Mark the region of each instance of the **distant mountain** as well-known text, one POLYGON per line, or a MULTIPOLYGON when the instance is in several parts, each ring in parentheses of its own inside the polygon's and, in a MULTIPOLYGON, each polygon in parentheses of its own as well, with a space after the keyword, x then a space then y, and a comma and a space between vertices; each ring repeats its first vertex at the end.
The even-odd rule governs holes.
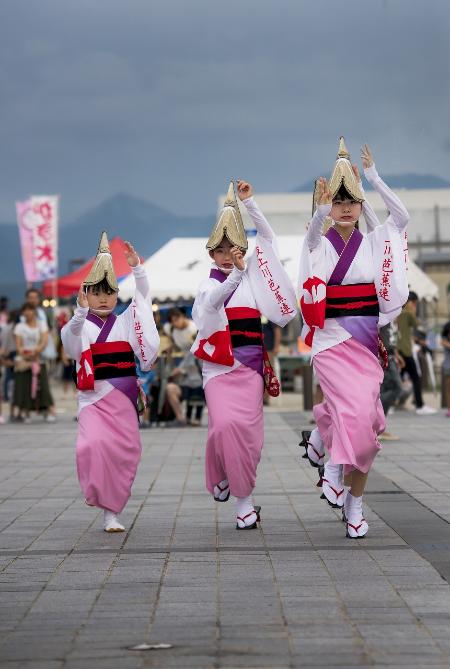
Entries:
MULTIPOLYGON (((118 194, 108 199, 60 228, 59 274, 64 275, 72 269, 69 264, 72 259, 87 259, 95 253, 101 232, 106 229, 110 238, 119 235, 124 239, 131 241, 141 255, 147 258, 171 238, 177 236, 207 236, 215 219, 215 215, 203 216, 180 216, 167 211, 147 201, 124 194, 118 194)), ((22 300, 25 284, 22 266, 17 225, 13 224, 0 225, 0 294, 8 294, 16 302, 22 300)))
MULTIPOLYGON (((431 189, 450 188, 450 182, 438 176, 432 175, 423 175, 412 173, 406 173, 398 175, 382 175, 385 182, 391 187, 395 189, 431 189)), ((292 190, 292 192, 312 192, 314 185, 314 180, 310 180, 301 186, 292 190)), ((370 190, 370 186, 366 180, 365 183, 366 190, 370 190)))
POLYGON ((106 229, 110 238, 119 235, 124 239, 131 241, 141 255, 147 258, 171 238, 177 236, 203 236, 209 232, 214 220, 214 216, 180 216, 167 211, 147 201, 124 194, 118 194, 85 213, 69 224, 61 228, 60 255, 61 272, 68 272, 68 262, 73 258, 88 258, 94 254, 101 231, 106 229))

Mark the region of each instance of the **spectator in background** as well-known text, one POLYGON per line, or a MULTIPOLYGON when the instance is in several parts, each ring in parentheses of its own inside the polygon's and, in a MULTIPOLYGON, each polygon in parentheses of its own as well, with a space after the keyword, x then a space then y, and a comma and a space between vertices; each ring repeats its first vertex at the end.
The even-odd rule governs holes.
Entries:
POLYGON ((8 320, 9 313, 8 310, 8 305, 9 301, 7 297, 5 296, 0 296, 0 330, 7 324, 8 320))
POLYGON ((142 415, 140 422, 140 429, 146 429, 151 427, 151 410, 150 405, 153 400, 151 392, 152 390, 152 386, 156 380, 155 364, 149 371, 142 371, 139 359, 136 359, 136 371, 138 379, 139 392, 145 396, 145 404, 143 401, 140 412, 142 415))
POLYGON ((447 410, 446 416, 450 418, 450 320, 444 326, 441 335, 441 341, 444 351, 444 358, 442 368, 445 385, 446 394, 447 410))
MULTIPOLYGON (((49 325, 47 314, 41 305, 42 301, 42 295, 38 289, 31 287, 25 293, 26 302, 34 307, 35 307, 37 320, 41 323, 43 327, 47 329, 48 336, 46 345, 41 355, 41 360, 43 364, 50 363, 50 369, 53 370, 51 363, 56 362, 57 354, 55 340, 49 325)), ((55 416, 55 408, 53 405, 50 409, 50 415, 55 416)), ((46 370, 46 375, 48 378, 48 370, 46 370)), ((21 321, 23 321, 23 317, 21 315, 21 321)))
POLYGON ((12 397, 14 378, 14 360, 16 353, 16 346, 14 333, 14 329, 19 316, 19 310, 12 310, 9 314, 6 326, 2 327, 2 344, 3 354, 2 363, 5 371, 3 383, 3 397, 6 401, 10 401, 12 397))
MULTIPOLYGON (((25 294, 26 303, 29 304, 35 308, 37 320, 41 322, 46 324, 48 330, 48 322, 47 317, 45 311, 41 305, 41 294, 39 290, 35 288, 28 288, 25 294)), ((22 322, 25 319, 21 317, 22 322)))
MULTIPOLYGON (((400 371, 404 364, 403 359, 397 354, 395 338, 392 324, 389 323, 379 329, 379 335, 385 347, 388 357, 388 364, 384 371, 384 377, 380 389, 380 397, 386 419, 387 418, 389 410, 403 395, 403 389, 400 371)), ((380 440, 398 440, 398 438, 386 430, 378 436, 380 440)))
POLYGON ((409 376, 413 385, 414 395, 417 415, 427 415, 436 413, 436 410, 425 405, 423 401, 422 394, 421 379, 419 375, 413 355, 412 346, 412 333, 417 327, 417 320, 416 316, 417 312, 418 297, 416 293, 412 291, 409 294, 408 299, 402 311, 397 320, 398 326, 398 336, 397 349, 404 361, 404 366, 402 370, 402 377, 406 371, 409 376))
POLYGON ((48 331, 48 337, 46 346, 42 354, 42 358, 47 361, 55 361, 57 356, 55 341, 51 329, 49 328, 49 324, 46 312, 41 305, 42 299, 40 291, 35 288, 29 288, 24 295, 27 303, 35 307, 38 321, 44 323, 48 331))
POLYGON ((166 392, 167 398, 176 418, 175 422, 176 426, 183 426, 189 423, 192 427, 201 425, 201 419, 205 401, 201 366, 201 362, 189 351, 188 351, 179 366, 172 370, 170 382, 166 385, 166 392), (186 419, 184 416, 182 406, 184 399, 187 403, 186 412, 186 419), (193 407, 190 403, 195 401, 195 418, 192 419, 193 407))
POLYGON ((0 424, 4 424, 5 420, 2 414, 2 403, 4 387, 3 373, 3 369, 6 357, 4 345, 6 333, 8 317, 8 298, 2 295, 0 298, 0 424))
POLYGON ((67 397, 70 389, 72 388, 72 394, 75 398, 76 386, 74 381, 75 367, 74 361, 69 358, 65 352, 63 347, 61 345, 60 351, 61 371, 61 375, 62 385, 64 397, 67 397))
POLYGON ((48 335, 48 330, 42 321, 38 319, 36 308, 33 304, 25 303, 21 310, 22 320, 15 326, 14 331, 17 352, 14 363, 14 394, 13 405, 19 409, 19 419, 23 418, 26 423, 30 421, 29 413, 33 410, 43 412, 47 422, 55 422, 53 399, 49 387, 46 364, 42 360, 42 353, 47 345, 48 335))
POLYGON ((164 333, 170 337, 178 350, 185 352, 189 351, 195 338, 197 333, 197 329, 193 321, 187 317, 185 313, 180 309, 176 307, 168 310, 168 322, 163 326, 164 333))

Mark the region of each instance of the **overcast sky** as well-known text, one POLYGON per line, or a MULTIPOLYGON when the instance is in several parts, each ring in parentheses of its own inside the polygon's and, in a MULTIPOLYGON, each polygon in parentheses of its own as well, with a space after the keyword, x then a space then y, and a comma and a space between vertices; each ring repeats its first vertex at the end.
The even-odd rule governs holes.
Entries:
POLYGON ((412 172, 433 173, 450 179, 450 0, 340 0, 159 0, 2 0, 0 27, 0 221, 14 221, 14 201, 31 193, 60 193, 65 221, 116 192, 129 192, 176 212, 203 213, 215 211, 217 194, 224 191, 228 177, 252 179, 257 191, 289 191, 332 165, 336 152, 338 135, 343 134, 355 159, 364 140, 372 145, 379 170, 388 173, 412 172))

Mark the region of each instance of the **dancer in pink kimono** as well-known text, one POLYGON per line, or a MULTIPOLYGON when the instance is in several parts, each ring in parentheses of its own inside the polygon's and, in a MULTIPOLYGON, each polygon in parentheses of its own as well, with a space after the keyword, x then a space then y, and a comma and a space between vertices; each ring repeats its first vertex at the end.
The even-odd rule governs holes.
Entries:
POLYGON ((203 381, 208 409, 208 434, 206 450, 206 487, 217 502, 226 502, 232 494, 237 502, 236 530, 256 529, 260 507, 254 507, 252 497, 264 439, 263 422, 263 395, 264 391, 263 368, 263 348, 261 314, 282 327, 297 314, 295 292, 277 256, 273 231, 254 200, 251 185, 243 181, 238 181, 238 193, 256 229, 255 248, 246 265, 244 259, 248 244, 232 181, 223 208, 206 247, 213 262, 209 277, 200 286, 193 308, 193 318, 198 329, 198 334, 191 351, 202 360, 203 381))
POLYGON ((363 516, 362 498, 369 470, 380 447, 377 437, 384 429, 384 416, 379 395, 383 374, 379 359, 378 328, 396 318, 408 296, 405 255, 408 213, 399 199, 378 176, 368 145, 363 146, 362 157, 366 178, 383 199, 389 215, 385 223, 379 226, 373 214, 369 233, 365 236, 359 231, 357 223, 363 209, 364 195, 359 183, 357 171, 341 138, 337 161, 329 183, 323 178, 317 181, 314 197, 315 212, 307 231, 300 263, 300 303, 305 326, 306 341, 312 346, 313 365, 324 395, 324 401, 313 408, 317 427, 307 439, 307 454, 312 464, 323 463, 324 445, 330 454, 322 480, 322 496, 334 507, 343 508, 348 538, 360 538, 368 533, 368 525, 363 516), (322 235, 325 222, 329 216, 333 225, 322 235))
POLYGON ((117 302, 118 285, 114 271, 106 233, 103 232, 95 261, 79 292, 77 306, 74 316, 62 329, 61 336, 66 355, 76 360, 78 397, 78 433, 76 452, 78 477, 87 505, 104 509, 103 528, 106 532, 122 532, 125 528, 117 518, 129 499, 141 454, 137 408, 138 392, 135 355, 144 371, 150 369, 157 355, 159 339, 153 316, 151 297, 146 274, 132 245, 127 243, 126 257, 136 280, 136 296, 127 309, 117 317, 113 312, 117 302))

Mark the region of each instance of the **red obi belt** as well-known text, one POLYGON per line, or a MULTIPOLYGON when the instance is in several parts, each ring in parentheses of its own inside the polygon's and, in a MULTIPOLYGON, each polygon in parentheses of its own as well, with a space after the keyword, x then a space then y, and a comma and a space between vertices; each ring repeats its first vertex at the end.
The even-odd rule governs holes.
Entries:
POLYGON ((326 292, 326 305, 325 318, 334 318, 348 316, 379 316, 379 306, 375 284, 373 283, 363 283, 361 284, 338 285, 334 286, 327 285, 326 292))
POLYGON ((102 380, 119 377, 136 376, 136 367, 134 353, 129 343, 125 341, 114 341, 116 342, 95 343, 90 346, 92 356, 95 380, 102 380))
POLYGON ((232 348, 254 345, 262 346, 263 341, 262 334, 261 315, 259 310, 246 307, 230 307, 225 309, 229 323, 229 327, 231 338, 232 348))

